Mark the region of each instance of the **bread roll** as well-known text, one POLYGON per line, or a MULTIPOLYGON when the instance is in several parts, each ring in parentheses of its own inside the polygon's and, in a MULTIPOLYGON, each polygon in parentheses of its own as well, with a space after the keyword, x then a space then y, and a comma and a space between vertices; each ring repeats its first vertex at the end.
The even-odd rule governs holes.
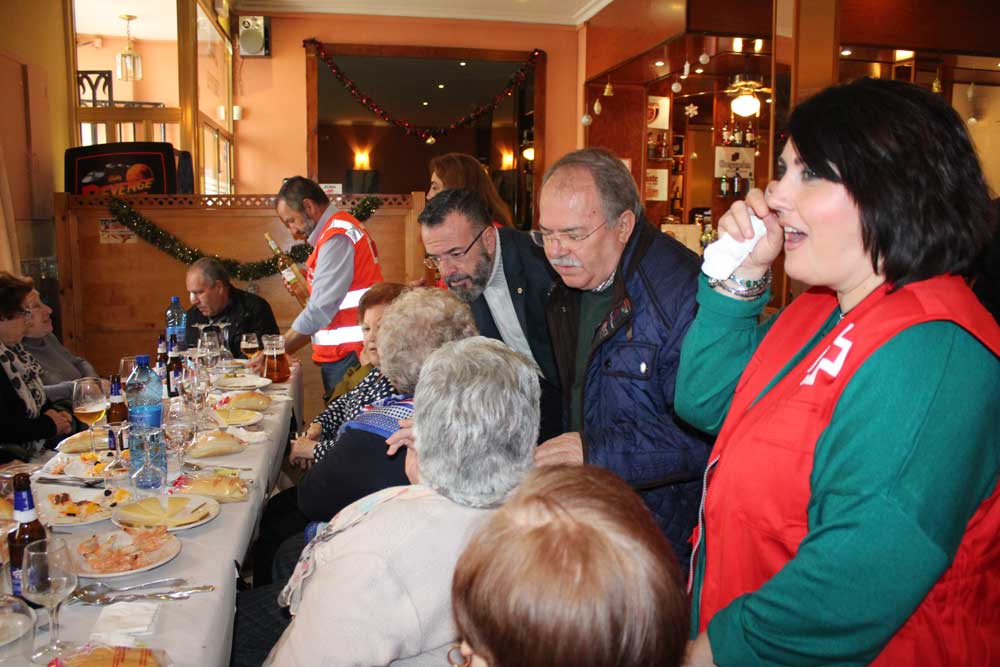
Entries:
POLYGON ((186 453, 189 458, 200 458, 225 455, 242 452, 246 444, 235 436, 219 430, 202 433, 186 453))
POLYGON ((261 412, 266 411, 272 402, 270 397, 262 393, 253 391, 240 392, 229 397, 229 400, 224 407, 249 410, 261 412))

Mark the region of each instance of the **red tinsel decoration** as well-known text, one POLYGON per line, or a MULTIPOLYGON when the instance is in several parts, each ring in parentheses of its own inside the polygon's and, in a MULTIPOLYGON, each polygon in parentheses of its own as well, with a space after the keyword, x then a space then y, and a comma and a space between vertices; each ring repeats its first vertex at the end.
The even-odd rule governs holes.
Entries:
POLYGON ((526 82, 528 73, 534 68, 537 60, 543 53, 540 49, 534 49, 529 57, 511 77, 505 88, 492 98, 491 102, 480 106, 468 114, 450 123, 447 127, 421 128, 414 127, 411 122, 393 117, 380 105, 374 102, 370 96, 360 90, 356 85, 336 64, 320 42, 314 38, 303 40, 303 47, 314 46, 320 59, 325 63, 335 77, 359 104, 363 105, 374 115, 386 122, 404 130, 407 135, 414 135, 425 141, 430 137, 443 137, 451 130, 471 125, 480 117, 495 110, 507 97, 512 96, 514 91, 526 82))

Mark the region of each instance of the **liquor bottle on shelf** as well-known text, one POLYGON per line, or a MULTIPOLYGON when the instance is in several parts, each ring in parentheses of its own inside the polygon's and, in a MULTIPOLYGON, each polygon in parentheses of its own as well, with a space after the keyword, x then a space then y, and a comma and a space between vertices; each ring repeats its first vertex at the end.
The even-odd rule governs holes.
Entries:
POLYGON ((732 145, 740 147, 743 146, 744 137, 742 128, 740 127, 738 123, 734 123, 734 127, 732 133, 732 145))
POLYGON ((658 155, 659 159, 666 159, 670 157, 669 153, 669 149, 666 132, 661 132, 659 137, 658 146, 658 155))
POLYGON ((731 194, 734 198, 738 198, 741 195, 745 179, 741 177, 738 169, 735 170, 732 179, 731 190, 731 194))
POLYGON ((756 140, 752 122, 748 120, 744 136, 744 140, 746 145, 750 147, 756 147, 756 140))
POLYGON ((680 215, 682 212, 681 196, 680 191, 680 186, 675 186, 673 194, 671 198, 670 207, 671 213, 675 215, 680 215))
POLYGON ((731 142, 731 135, 729 126, 728 122, 724 122, 722 129, 722 146, 729 146, 731 142))
POLYGON ((730 183, 728 177, 724 175, 719 181, 719 193, 720 197, 725 198, 729 198, 730 183))
POLYGON ((269 233, 265 233, 264 236, 272 252, 277 258, 278 266, 282 276, 302 308, 306 305, 308 298, 306 282, 294 260, 286 253, 281 250, 269 233))
POLYGON ((671 150, 672 155, 677 156, 682 156, 684 152, 684 136, 681 134, 675 134, 672 139, 671 150))
POLYGON ((169 345, 168 362, 166 368, 166 373, 167 381, 165 386, 167 396, 170 398, 180 396, 180 385, 183 368, 175 336, 171 335, 169 345))
MULTIPOLYGON (((7 534, 10 564, 12 591, 15 596, 22 597, 22 565, 24 549, 28 544, 46 538, 46 530, 39 520, 30 485, 30 476, 26 473, 19 473, 14 476, 13 486, 14 492, 13 520, 17 522, 17 526, 7 534)), ((40 606, 29 602, 34 608, 40 606)))
POLYGON ((657 143, 656 138, 654 132, 650 131, 649 130, 647 140, 647 159, 657 159, 657 143))

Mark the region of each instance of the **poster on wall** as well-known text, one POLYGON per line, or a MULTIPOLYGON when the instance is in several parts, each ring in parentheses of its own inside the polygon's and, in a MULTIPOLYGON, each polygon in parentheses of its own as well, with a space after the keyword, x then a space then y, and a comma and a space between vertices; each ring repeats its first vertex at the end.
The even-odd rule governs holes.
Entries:
POLYGON ((645 180, 645 199, 648 201, 666 201, 668 198, 668 189, 669 169, 647 169, 645 180))
POLYGON ((66 149, 65 154, 65 189, 68 193, 84 195, 174 194, 177 190, 176 164, 172 144, 163 142, 121 142, 66 149))
POLYGON ((663 130, 669 130, 670 112, 670 97, 648 96, 647 101, 647 126, 650 129, 663 130))
POLYGON ((103 218, 99 220, 99 244, 132 244, 137 243, 137 235, 132 230, 113 219, 109 218, 103 218))
POLYGON ((738 170, 741 177, 747 178, 749 182, 753 181, 755 157, 755 147, 740 147, 716 146, 715 151, 714 178, 729 178, 738 170))

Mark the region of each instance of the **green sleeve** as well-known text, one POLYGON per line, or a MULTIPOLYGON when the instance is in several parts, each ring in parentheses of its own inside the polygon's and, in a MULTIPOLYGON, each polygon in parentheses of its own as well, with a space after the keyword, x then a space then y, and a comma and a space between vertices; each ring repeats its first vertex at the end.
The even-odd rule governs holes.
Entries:
POLYGON ((994 415, 1000 400, 1000 360, 963 329, 949 322, 931 322, 905 330, 877 351, 849 382, 826 430, 817 442, 808 509, 809 532, 793 559, 758 591, 739 597, 714 617, 707 628, 716 663, 720 667, 764 665, 865 665, 872 661, 951 563, 970 517, 996 486, 1000 456, 1000 434, 994 415))
POLYGON ((770 298, 769 292, 754 300, 737 300, 718 293, 708 286, 706 275, 701 274, 697 293, 698 312, 683 341, 675 391, 675 410, 682 419, 704 432, 718 434, 732 399, 736 384, 757 346, 765 335, 773 319, 758 325, 759 316, 770 298))

